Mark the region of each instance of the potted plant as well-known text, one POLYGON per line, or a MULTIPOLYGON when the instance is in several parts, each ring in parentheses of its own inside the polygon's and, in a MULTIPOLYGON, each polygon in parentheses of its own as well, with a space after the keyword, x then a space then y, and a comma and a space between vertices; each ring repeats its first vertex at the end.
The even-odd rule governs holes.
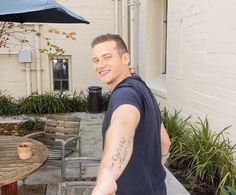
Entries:
POLYGON ((22 142, 17 145, 18 153, 19 158, 24 160, 27 159, 31 158, 32 154, 32 147, 34 145, 30 142, 22 142))

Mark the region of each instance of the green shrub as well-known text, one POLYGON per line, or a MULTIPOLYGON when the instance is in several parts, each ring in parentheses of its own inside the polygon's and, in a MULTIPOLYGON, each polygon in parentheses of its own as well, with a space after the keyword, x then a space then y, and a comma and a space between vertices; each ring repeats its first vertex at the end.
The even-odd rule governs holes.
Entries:
MULTIPOLYGON (((72 96, 68 94, 61 91, 57 93, 51 93, 47 92, 43 94, 39 95, 37 94, 33 94, 27 97, 23 97, 18 100, 16 100, 12 97, 0 91, 0 115, 7 115, 30 114, 44 114, 51 113, 74 112, 88 112, 88 98, 84 95, 83 91, 80 92, 78 96, 77 96, 75 91, 72 96)), ((102 111, 106 111, 109 103, 110 95, 109 92, 102 94, 102 111)))
POLYGON ((229 139, 224 136, 225 131, 230 127, 227 127, 220 131, 214 131, 210 130, 209 126, 208 119, 202 120, 199 117, 199 121, 194 123, 189 122, 190 117, 182 120, 179 116, 180 112, 175 111, 172 116, 165 108, 162 112, 162 116, 163 122, 169 134, 170 138, 172 142, 171 151, 171 155, 169 161, 170 166, 173 166, 181 171, 183 169, 186 173, 186 179, 190 181, 193 185, 198 180, 206 182, 214 186, 218 186, 217 190, 219 194, 225 195, 226 191, 229 194, 226 195, 232 195, 231 188, 235 190, 236 174, 236 168, 235 163, 233 159, 233 154, 235 151, 235 145, 231 146, 229 139))
POLYGON ((187 128, 189 123, 190 116, 185 119, 183 119, 179 117, 180 111, 176 111, 176 109, 173 114, 170 114, 170 113, 165 107, 162 112, 162 120, 165 127, 166 128, 171 140, 171 145, 170 152, 171 154, 169 158, 168 162, 174 165, 174 166, 178 166, 179 164, 179 162, 182 158, 183 157, 178 154, 181 153, 183 143, 182 143, 184 138, 187 136, 188 136, 187 128))
POLYGON ((88 99, 84 94, 82 90, 77 97, 75 94, 75 92, 71 100, 72 102, 73 107, 73 111, 78 112, 84 112, 88 111, 88 99))
POLYGON ((20 126, 22 129, 28 131, 26 132, 33 131, 43 131, 45 124, 46 123, 39 118, 40 117, 35 116, 34 119, 30 119, 20 124, 20 126))
POLYGON ((223 187, 219 188, 221 189, 221 195, 236 195, 236 189, 232 187, 228 186, 223 187))
MULTIPOLYGON (((231 147, 229 139, 224 136, 224 132, 230 127, 227 127, 220 131, 214 131, 210 130, 207 118, 206 117, 204 121, 199 118, 199 122, 190 125, 189 131, 190 135, 183 140, 183 147, 185 148, 183 158, 182 164, 188 167, 187 178, 194 176, 214 185, 220 181, 220 184, 224 177, 229 174, 232 170, 233 154, 235 146, 231 147)), ((233 178, 228 176, 224 184, 230 184, 233 178)))
POLYGON ((4 91, 0 91, 0 115, 17 115, 18 113, 16 100, 11 96, 6 94, 6 92, 4 91))
POLYGON ((103 93, 102 96, 102 111, 106 111, 108 107, 111 93, 109 92, 105 92, 107 93, 103 93))
POLYGON ((61 92, 54 94, 56 93, 47 93, 40 95, 32 95, 28 97, 19 99, 19 107, 20 113, 27 114, 41 114, 52 113, 71 112, 76 112, 87 111, 87 104, 88 106, 87 100, 87 96, 86 98, 82 91, 80 92, 79 96, 76 96, 76 92, 74 92, 72 97, 68 94, 61 91, 61 92))
POLYGON ((19 107, 20 113, 29 114, 36 114, 55 113, 66 112, 65 106, 62 101, 60 93, 55 94, 46 92, 45 94, 39 95, 32 95, 25 98, 21 98, 19 101, 19 107))
POLYGON ((65 92, 61 91, 58 93, 54 95, 56 95, 55 98, 59 101, 61 106, 58 106, 57 110, 62 110, 59 112, 73 112, 75 111, 73 107, 73 103, 72 99, 68 93, 63 93, 65 92))

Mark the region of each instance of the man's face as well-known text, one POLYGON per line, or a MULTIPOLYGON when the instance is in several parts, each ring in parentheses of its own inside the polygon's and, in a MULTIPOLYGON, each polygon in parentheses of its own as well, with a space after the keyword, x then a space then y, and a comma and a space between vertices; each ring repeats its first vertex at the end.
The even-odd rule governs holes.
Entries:
POLYGON ((119 82, 123 80, 129 71, 128 70, 129 57, 128 53, 125 53, 120 56, 116 47, 116 45, 115 41, 108 41, 96 45, 94 46, 93 51, 92 61, 94 70, 95 72, 103 83, 107 84, 110 89, 113 89, 119 82))

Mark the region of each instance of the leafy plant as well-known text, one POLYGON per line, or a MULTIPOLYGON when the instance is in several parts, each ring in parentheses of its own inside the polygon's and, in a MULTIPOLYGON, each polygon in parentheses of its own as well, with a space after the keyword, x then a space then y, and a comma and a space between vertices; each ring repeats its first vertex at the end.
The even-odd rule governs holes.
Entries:
POLYGON ((165 107, 162 112, 162 120, 165 127, 166 128, 171 140, 171 148, 170 150, 171 154, 168 162, 176 165, 177 167, 179 163, 179 161, 182 157, 182 152, 181 152, 183 145, 182 140, 186 137, 188 133, 187 130, 186 130, 189 123, 190 116, 185 119, 180 118, 179 115, 181 111, 176 111, 175 109, 173 114, 171 114, 165 107))
POLYGON ((85 112, 89 109, 87 109, 88 105, 88 100, 84 93, 82 92, 84 91, 80 91, 79 95, 78 96, 74 95, 76 94, 74 91, 74 94, 71 100, 72 107, 72 111, 81 112, 85 112))
POLYGON ((17 111, 17 104, 15 99, 11 96, 7 94, 6 95, 6 91, 0 91, 0 115, 14 115, 18 114, 17 111))
POLYGON ((236 195, 236 189, 232 187, 228 186, 224 186, 226 187, 222 187, 220 188, 221 192, 221 195, 236 195))
POLYGON ((65 106, 63 103, 62 99, 60 98, 60 94, 46 93, 45 94, 39 95, 32 95, 25 98, 20 99, 19 102, 19 108, 21 113, 28 114, 35 114, 54 113, 66 112, 65 106))
POLYGON ((199 121, 194 124, 190 124, 190 134, 184 141, 184 147, 186 148, 185 153, 185 159, 181 162, 186 165, 187 165, 188 169, 187 177, 194 175, 202 180, 205 180, 214 185, 215 181, 223 179, 228 172, 230 168, 232 161, 233 163, 233 158, 232 154, 235 147, 230 146, 230 141, 223 135, 224 131, 230 127, 227 127, 220 131, 214 131, 216 132, 210 130, 207 118, 206 117, 204 121, 199 118, 199 121))
POLYGON ((108 107, 111 93, 109 92, 105 92, 107 93, 103 93, 102 96, 102 111, 106 111, 108 107))
POLYGON ((169 165, 186 172, 186 178, 192 186, 192 191, 197 186, 197 182, 202 181, 214 186, 217 192, 221 194, 228 192, 229 195, 233 194, 231 189, 235 189, 236 175, 236 166, 233 158, 233 154, 235 151, 235 145, 231 147, 231 142, 224 135, 225 131, 230 127, 225 128, 220 131, 214 131, 210 129, 207 117, 203 120, 199 118, 199 122, 192 123, 189 121, 190 117, 182 120, 179 116, 180 112, 174 111, 174 114, 171 115, 165 108, 162 112, 162 117, 165 127, 166 127, 172 142, 171 151, 171 157, 169 161, 169 165))
MULTIPOLYGON (((76 95, 76 90, 71 97, 71 95, 62 91, 55 93, 51 93, 47 92, 43 94, 39 95, 37 94, 33 94, 27 97, 23 97, 17 100, 12 97, 1 91, 0 92, 0 115, 7 115, 30 114, 43 114, 50 113, 73 112, 84 112, 88 111, 88 97, 81 90, 79 94, 80 95, 76 95)), ((110 95, 110 93, 102 93, 102 111, 106 110, 108 106, 110 95)))
MULTIPOLYGON (((28 37, 30 35, 34 35, 46 41, 46 47, 44 48, 39 48, 39 52, 42 53, 47 54, 51 59, 55 56, 60 56, 64 54, 65 50, 57 45, 52 43, 51 39, 47 37, 45 37, 39 32, 35 29, 25 25, 11 22, 0 22, 0 48, 9 48, 12 44, 12 42, 14 42, 14 46, 17 45, 21 46, 26 45, 34 48, 33 44, 30 41, 28 37)), ((59 35, 67 39, 76 40, 76 33, 74 32, 62 32, 55 28, 49 27, 48 30, 49 33, 55 35, 53 36, 57 36, 59 35)))
POLYGON ((28 131, 37 131, 41 130, 42 131, 44 127, 45 123, 45 122, 41 120, 38 116, 35 116, 34 119, 30 119, 20 124, 20 127, 25 130, 28 131))

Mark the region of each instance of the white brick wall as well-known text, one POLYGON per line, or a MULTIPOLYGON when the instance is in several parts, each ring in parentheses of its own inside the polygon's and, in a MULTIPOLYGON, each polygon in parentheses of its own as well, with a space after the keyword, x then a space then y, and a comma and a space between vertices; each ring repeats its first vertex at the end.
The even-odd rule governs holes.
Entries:
POLYGON ((236 51, 236 23, 234 19, 236 16, 236 1, 232 0, 222 1, 186 0, 169 0, 168 21, 168 43, 167 76, 167 103, 169 108, 175 108, 182 111, 183 116, 193 115, 195 122, 198 115, 202 118, 208 116, 211 128, 219 130, 229 125, 233 126, 228 130, 231 140, 236 144, 236 51))

